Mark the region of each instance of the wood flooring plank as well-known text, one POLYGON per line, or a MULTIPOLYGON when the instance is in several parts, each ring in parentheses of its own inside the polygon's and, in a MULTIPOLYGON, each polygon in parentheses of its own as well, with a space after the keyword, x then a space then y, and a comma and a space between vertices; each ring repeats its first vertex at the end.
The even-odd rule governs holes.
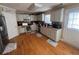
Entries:
POLYGON ((15 39, 17 43, 17 49, 11 52, 6 54, 7 55, 79 55, 79 49, 74 48, 67 44, 61 41, 59 42, 57 47, 56 48, 52 47, 49 43, 48 45, 47 39, 49 39, 43 36, 42 37, 38 37, 37 38, 36 33, 30 34, 32 33, 26 33, 21 35, 20 35, 17 37, 15 39))

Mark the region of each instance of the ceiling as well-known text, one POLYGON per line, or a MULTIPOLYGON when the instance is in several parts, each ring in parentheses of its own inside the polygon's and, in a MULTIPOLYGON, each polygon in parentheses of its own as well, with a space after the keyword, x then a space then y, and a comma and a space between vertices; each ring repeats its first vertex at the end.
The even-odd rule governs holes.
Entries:
POLYGON ((2 5, 16 9, 17 13, 24 13, 37 12, 43 12, 48 10, 54 7, 55 6, 61 4, 59 3, 0 3, 0 5, 2 5))

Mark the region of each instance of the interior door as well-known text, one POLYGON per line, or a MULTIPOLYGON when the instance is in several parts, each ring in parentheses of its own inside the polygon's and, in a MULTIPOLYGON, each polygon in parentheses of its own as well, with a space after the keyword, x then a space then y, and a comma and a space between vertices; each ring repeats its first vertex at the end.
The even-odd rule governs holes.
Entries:
MULTIPOLYGON (((72 29, 68 28, 68 24, 69 16, 68 16, 71 9, 72 8, 69 9, 65 9, 65 13, 64 18, 65 16, 64 20, 64 24, 63 35, 63 41, 64 41, 70 44, 75 47, 79 48, 79 30, 77 30, 70 28, 72 29)), ((74 9, 75 10, 76 10, 76 8, 74 9)), ((77 10, 79 10, 78 8, 77 10)), ((72 15, 72 17, 73 17, 73 16, 72 15)), ((72 9, 72 10, 73 10, 73 9, 72 9)))

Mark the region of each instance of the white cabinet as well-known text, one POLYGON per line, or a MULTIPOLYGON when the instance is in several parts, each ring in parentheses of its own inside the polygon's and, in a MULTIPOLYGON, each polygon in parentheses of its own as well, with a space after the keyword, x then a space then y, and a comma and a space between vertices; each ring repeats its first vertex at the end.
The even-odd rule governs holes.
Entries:
POLYGON ((52 21, 62 22, 63 20, 63 18, 64 8, 63 8, 56 10, 52 11, 52 21))
POLYGON ((26 31, 26 27, 18 26, 18 30, 19 34, 27 32, 26 31))
POLYGON ((0 16, 2 13, 2 7, 0 5, 0 16))
POLYGON ((61 14, 61 10, 56 10, 55 13, 55 21, 62 21, 60 20, 61 14))
POLYGON ((43 26, 42 28, 41 26, 41 33, 53 40, 57 42, 58 41, 61 39, 61 29, 49 28, 43 26))
POLYGON ((55 12, 53 11, 51 11, 51 21, 55 21, 55 12))
POLYGON ((33 21, 37 21, 37 16, 35 15, 30 15, 30 20, 33 21))
MULTIPOLYGON (((26 19, 28 21, 30 21, 30 15, 26 14, 16 14, 17 16, 17 21, 24 21, 26 19)), ((19 35, 21 33, 27 32, 26 31, 26 27, 18 26, 19 35)))
POLYGON ((17 21, 24 21, 24 19, 31 21, 30 20, 30 16, 27 14, 16 14, 17 16, 17 21))
POLYGON ((43 18, 42 17, 43 14, 39 14, 38 16, 37 14, 37 19, 38 21, 42 21, 43 18))
POLYGON ((57 41, 61 40, 61 29, 50 28, 49 31, 50 32, 49 37, 54 40, 57 41))

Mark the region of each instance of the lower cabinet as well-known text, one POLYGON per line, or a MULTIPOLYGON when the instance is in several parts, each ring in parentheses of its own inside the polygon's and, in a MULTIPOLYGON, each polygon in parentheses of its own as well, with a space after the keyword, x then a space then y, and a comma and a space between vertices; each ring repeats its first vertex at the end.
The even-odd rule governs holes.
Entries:
POLYGON ((58 29, 45 27, 43 27, 45 26, 41 27, 41 33, 53 40, 57 42, 58 41, 61 39, 61 33, 62 29, 58 29))

